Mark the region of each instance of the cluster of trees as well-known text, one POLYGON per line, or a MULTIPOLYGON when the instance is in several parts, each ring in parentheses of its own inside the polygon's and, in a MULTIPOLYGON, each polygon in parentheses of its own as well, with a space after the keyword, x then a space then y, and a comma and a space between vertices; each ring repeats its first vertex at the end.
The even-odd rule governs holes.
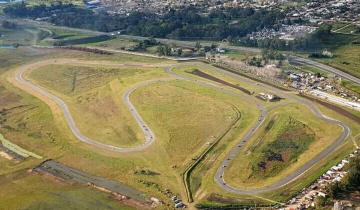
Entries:
POLYGON ((270 49, 264 49, 262 52, 262 58, 265 60, 278 60, 280 61, 285 59, 285 56, 280 52, 276 50, 270 49))
POLYGON ((10 5, 3 10, 5 14, 16 17, 45 18, 54 24, 74 27, 92 29, 107 32, 117 30, 122 30, 129 34, 153 37, 164 37, 180 39, 199 39, 204 38, 218 40, 234 37, 241 37, 245 36, 249 33, 259 30, 265 27, 269 28, 276 27, 278 22, 284 18, 284 15, 278 11, 259 10, 249 9, 236 9, 230 8, 213 10, 209 15, 200 14, 199 9, 191 6, 177 10, 171 10, 164 14, 160 15, 151 13, 139 12, 134 12, 127 16, 114 15, 110 15, 104 12, 96 12, 70 4, 56 3, 46 6, 44 5, 30 6, 23 2, 16 4, 10 5))
POLYGON ((131 50, 136 51, 144 51, 149 47, 155 46, 159 44, 159 42, 155 40, 157 39, 151 38, 150 39, 146 39, 138 42, 136 46, 131 50))
POLYGON ((331 198, 336 199, 340 198, 345 195, 352 192, 360 191, 360 157, 357 157, 350 162, 349 170, 348 174, 343 181, 334 183, 335 184, 330 185, 329 190, 328 188, 329 195, 331 198))
POLYGON ((1 22, 3 23, 1 24, 3 28, 8 29, 16 29, 17 28, 17 24, 16 23, 5 20, 1 22))
POLYGON ((285 60, 285 56, 280 52, 271 48, 266 48, 262 50, 262 53, 261 57, 257 56, 254 56, 247 61, 248 65, 259 67, 263 67, 264 65, 269 63, 269 61, 277 61, 279 65, 281 65, 283 60, 285 60))
POLYGON ((157 53, 161 56, 167 56, 171 55, 171 48, 167 45, 159 45, 157 48, 157 53))

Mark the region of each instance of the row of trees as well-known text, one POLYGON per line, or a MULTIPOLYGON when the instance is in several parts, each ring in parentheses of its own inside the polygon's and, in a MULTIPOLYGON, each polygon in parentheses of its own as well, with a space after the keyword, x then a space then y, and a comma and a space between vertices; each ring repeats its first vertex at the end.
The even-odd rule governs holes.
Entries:
POLYGON ((93 29, 107 32, 117 30, 122 30, 129 34, 153 37, 164 37, 180 39, 197 39, 202 38, 218 40, 224 39, 230 37, 242 37, 250 33, 261 29, 265 27, 270 28, 275 27, 278 22, 283 19, 284 15, 280 12, 276 11, 245 9, 218 9, 207 15, 200 14, 198 8, 192 7, 188 7, 177 10, 171 10, 164 14, 160 15, 151 13, 139 12, 134 12, 127 16, 114 15, 110 15, 104 12, 96 12, 70 4, 57 3, 48 6, 44 5, 30 6, 23 2, 16 4, 10 5, 4 9, 5 14, 16 17, 45 18, 49 21, 55 24, 73 27, 93 29))

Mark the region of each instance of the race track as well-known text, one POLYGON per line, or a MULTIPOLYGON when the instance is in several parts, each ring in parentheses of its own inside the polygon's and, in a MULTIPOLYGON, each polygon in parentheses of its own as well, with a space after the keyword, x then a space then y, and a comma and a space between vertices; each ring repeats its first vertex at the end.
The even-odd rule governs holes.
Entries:
MULTIPOLYGON (((256 194, 273 191, 282 187, 295 180, 312 168, 316 164, 340 147, 350 134, 350 128, 344 123, 326 116, 310 101, 299 97, 291 93, 274 88, 265 84, 260 85, 276 93, 280 96, 304 105, 310 109, 319 120, 340 126, 343 130, 340 136, 336 139, 334 143, 330 145, 309 161, 285 178, 269 186, 250 190, 237 188, 229 185, 224 178, 224 174, 226 169, 239 153, 244 145, 248 142, 262 125, 268 114, 268 110, 253 96, 248 95, 235 90, 228 89, 221 85, 211 82, 176 73, 172 70, 177 64, 165 68, 166 72, 176 79, 181 80, 186 80, 202 86, 210 87, 227 94, 244 99, 253 104, 259 111, 259 117, 256 122, 230 152, 222 162, 216 173, 214 178, 220 187, 228 192, 239 194, 256 194)), ((171 80, 173 78, 162 78, 154 80, 144 81, 136 84, 126 91, 123 96, 123 102, 128 108, 131 114, 141 129, 144 135, 144 141, 141 145, 129 148, 115 146, 102 143, 100 141, 92 139, 82 134, 75 122, 68 107, 64 101, 51 93, 44 88, 25 79, 24 74, 34 66, 28 64, 17 68, 15 72, 15 77, 13 81, 9 80, 16 86, 27 92, 44 100, 44 98, 53 102, 59 107, 63 114, 68 126, 73 134, 78 140, 87 144, 95 146, 99 148, 115 152, 121 153, 138 152, 147 149, 155 140, 155 134, 143 119, 131 102, 130 95, 138 88, 158 82, 171 80)), ((239 79, 240 81, 253 84, 255 82, 232 73, 216 68, 216 69, 239 79)))

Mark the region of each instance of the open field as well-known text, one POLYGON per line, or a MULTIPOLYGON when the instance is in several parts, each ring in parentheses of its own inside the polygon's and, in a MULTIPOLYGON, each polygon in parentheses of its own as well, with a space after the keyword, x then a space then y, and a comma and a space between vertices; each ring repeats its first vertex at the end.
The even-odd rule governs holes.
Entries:
POLYGON ((15 45, 13 44, 27 45, 33 43, 34 37, 34 35, 30 29, 27 29, 20 27, 16 29, 6 29, 0 26, 0 34, 2 34, 2 36, 0 38, 0 45, 15 45))
POLYGON ((86 44, 84 45, 86 46, 94 46, 99 47, 112 49, 117 50, 122 50, 136 46, 137 42, 133 40, 122 38, 116 38, 105 41, 92 43, 86 44))
POLYGON ((241 51, 228 51, 230 52, 226 52, 225 55, 229 57, 230 59, 244 61, 244 62, 248 60, 248 59, 253 57, 256 56, 260 55, 260 53, 251 52, 241 51))
POLYGON ((8 176, 0 176, 1 189, 0 192, 0 210, 13 209, 25 209, 34 210, 57 209, 63 209, 65 205, 67 209, 75 210, 86 209, 121 209, 128 210, 135 209, 124 205, 112 199, 105 193, 97 192, 87 187, 76 185, 70 185, 49 179, 48 177, 30 174, 24 170, 19 170, 8 176))
POLYGON ((170 160, 174 163, 175 168, 183 168, 191 158, 195 157, 198 150, 204 148, 226 129, 232 122, 236 114, 230 104, 215 100, 213 96, 214 92, 210 91, 187 82, 178 81, 174 81, 169 83, 152 85, 136 91, 133 96, 134 103, 138 105, 140 112, 153 126, 161 138, 166 139, 162 144, 169 155, 170 160), (191 93, 194 88, 196 92, 191 93))

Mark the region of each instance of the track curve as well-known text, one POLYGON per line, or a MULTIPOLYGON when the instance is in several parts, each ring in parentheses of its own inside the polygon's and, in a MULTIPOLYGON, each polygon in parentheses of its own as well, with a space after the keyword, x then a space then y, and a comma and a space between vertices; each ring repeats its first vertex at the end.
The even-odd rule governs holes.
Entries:
POLYGON ((80 141, 87 144, 103 149, 115 152, 122 153, 136 152, 141 151, 146 149, 155 141, 156 137, 154 133, 140 115, 133 104, 131 103, 130 96, 136 89, 158 82, 163 81, 168 79, 163 79, 151 80, 138 83, 133 86, 124 93, 123 97, 123 101, 128 108, 131 114, 141 129, 144 135, 144 143, 138 146, 132 147, 120 147, 102 143, 100 141, 92 139, 82 134, 78 127, 77 128, 76 123, 67 105, 63 100, 49 92, 44 88, 29 81, 24 78, 24 74, 29 70, 25 65, 17 70, 15 73, 15 79, 16 83, 20 84, 21 89, 31 94, 32 94, 32 91, 41 95, 42 96, 47 98, 56 103, 57 105, 62 111, 67 124, 74 136, 80 141), (27 91, 28 87, 31 91, 27 91))

